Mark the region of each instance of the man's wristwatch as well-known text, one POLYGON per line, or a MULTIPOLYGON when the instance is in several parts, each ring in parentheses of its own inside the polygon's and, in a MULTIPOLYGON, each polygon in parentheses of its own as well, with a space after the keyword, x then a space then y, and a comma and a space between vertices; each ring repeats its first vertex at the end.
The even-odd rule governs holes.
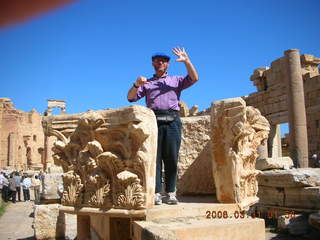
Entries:
POLYGON ((139 88, 139 86, 137 86, 134 82, 133 87, 135 88, 139 88))

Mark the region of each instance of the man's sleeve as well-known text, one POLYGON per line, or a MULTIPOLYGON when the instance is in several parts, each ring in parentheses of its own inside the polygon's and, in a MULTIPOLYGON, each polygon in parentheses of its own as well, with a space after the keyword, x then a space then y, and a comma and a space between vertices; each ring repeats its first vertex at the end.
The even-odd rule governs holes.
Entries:
POLYGON ((146 95, 146 89, 144 85, 142 86, 140 86, 137 91, 135 98, 129 100, 128 98, 129 103, 130 102, 135 102, 137 101, 146 95))
POLYGON ((180 89, 183 90, 189 87, 194 84, 194 83, 189 75, 188 75, 184 77, 182 76, 178 76, 179 86, 180 89))

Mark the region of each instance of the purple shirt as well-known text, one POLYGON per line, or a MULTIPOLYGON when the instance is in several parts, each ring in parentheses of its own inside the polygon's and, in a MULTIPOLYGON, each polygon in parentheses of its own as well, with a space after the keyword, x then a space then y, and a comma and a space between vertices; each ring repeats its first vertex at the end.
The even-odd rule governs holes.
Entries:
POLYGON ((166 76, 159 78, 155 77, 155 76, 147 80, 149 83, 139 87, 135 98, 128 101, 134 102, 146 96, 146 103, 147 107, 156 110, 180 110, 179 103, 181 91, 189 87, 193 84, 192 80, 188 75, 184 77, 182 76, 170 76, 166 75, 166 76))

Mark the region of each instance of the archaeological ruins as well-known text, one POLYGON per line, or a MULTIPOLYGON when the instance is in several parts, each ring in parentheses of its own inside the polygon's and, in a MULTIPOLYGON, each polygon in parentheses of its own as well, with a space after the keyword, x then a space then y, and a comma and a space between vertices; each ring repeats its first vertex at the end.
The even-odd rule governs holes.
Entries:
POLYGON ((111 109, 74 114, 66 114, 66 102, 59 100, 48 100, 48 108, 43 115, 33 110, 28 113, 15 109, 10 98, 0 98, 0 169, 41 170, 49 172, 44 179, 43 202, 55 204, 35 205, 35 238, 40 239, 67 237, 69 219, 75 216, 77 224, 74 232, 79 240, 92 239, 130 239, 137 240, 158 239, 169 240, 208 239, 265 240, 265 218, 278 218, 278 226, 294 235, 302 235, 313 229, 320 229, 320 168, 314 154, 320 155, 320 77, 319 70, 320 58, 307 54, 300 55, 299 50, 291 49, 284 52, 284 56, 272 62, 270 67, 257 68, 250 79, 257 88, 257 92, 245 96, 215 101, 207 110, 199 112, 197 106, 190 108, 182 101, 180 113, 183 127, 181 148, 179 155, 177 192, 180 200, 179 205, 168 205, 154 206, 155 168, 157 142, 157 125, 154 113, 146 107, 134 105, 117 109, 111 109), (289 123, 288 139, 281 139, 280 126, 289 123), (284 140, 288 146, 288 156, 282 156, 284 140), (306 228, 297 228, 294 224, 303 219, 306 228), (61 109, 60 114, 52 115, 52 107, 61 109))

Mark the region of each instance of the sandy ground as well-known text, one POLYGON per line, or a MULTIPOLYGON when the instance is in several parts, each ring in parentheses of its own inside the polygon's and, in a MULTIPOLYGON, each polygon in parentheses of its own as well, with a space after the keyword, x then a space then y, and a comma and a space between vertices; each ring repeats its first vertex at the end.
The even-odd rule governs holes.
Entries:
POLYGON ((30 240, 34 239, 34 231, 32 227, 33 221, 33 208, 34 202, 31 201, 27 202, 21 202, 11 203, 6 209, 6 211, 3 216, 0 217, 0 240, 11 240, 15 239, 24 240, 30 240))

